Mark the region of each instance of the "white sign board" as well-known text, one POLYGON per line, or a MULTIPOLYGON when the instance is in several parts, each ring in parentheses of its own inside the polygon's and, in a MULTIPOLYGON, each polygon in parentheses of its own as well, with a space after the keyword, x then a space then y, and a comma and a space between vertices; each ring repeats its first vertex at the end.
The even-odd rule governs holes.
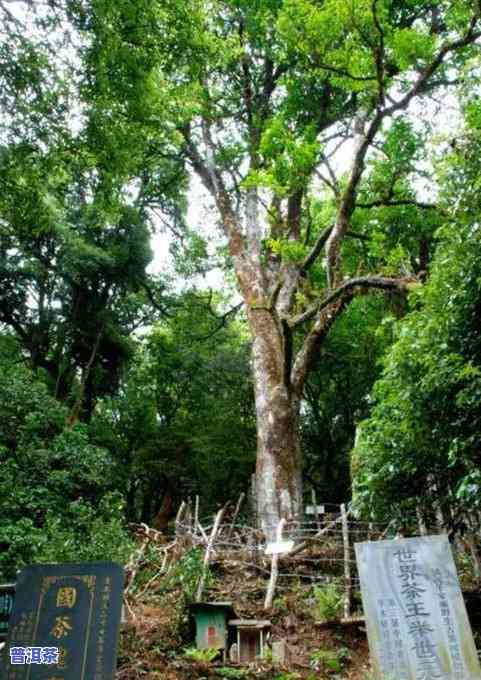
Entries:
POLYGON ((481 680, 481 670, 449 543, 446 535, 428 537, 361 543, 355 545, 371 657, 376 678, 403 680, 481 680))
POLYGON ((318 505, 316 506, 312 505, 308 505, 307 507, 306 505, 305 513, 308 515, 324 514, 325 512, 325 506, 323 505, 318 505))
POLYGON ((266 556, 267 555, 282 554, 291 552, 294 547, 294 540, 288 540, 286 541, 280 541, 267 544, 265 551, 266 556))

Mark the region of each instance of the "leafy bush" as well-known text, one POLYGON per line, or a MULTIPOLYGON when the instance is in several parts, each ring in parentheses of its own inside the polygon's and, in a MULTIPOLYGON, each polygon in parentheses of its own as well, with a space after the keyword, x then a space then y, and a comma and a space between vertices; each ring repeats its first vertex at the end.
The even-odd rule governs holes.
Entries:
POLYGON ((123 525, 121 500, 109 485, 114 463, 107 451, 91 443, 88 427, 84 425, 65 428, 67 408, 50 396, 45 386, 31 372, 16 365, 3 365, 0 374, 0 526, 0 578, 13 579, 18 568, 34 562, 48 562, 109 559, 124 562, 130 549, 130 542, 123 525))
POLYGON ((184 651, 184 656, 198 663, 209 663, 213 661, 219 654, 219 650, 215 649, 203 649, 189 648, 184 651))
POLYGON ((318 586, 314 587, 314 595, 317 606, 317 611, 320 617, 327 620, 338 618, 342 611, 343 597, 337 585, 333 583, 329 583, 323 586, 318 586))
POLYGON ((228 667, 225 667, 218 669, 217 674, 222 678, 234 680, 241 680, 247 676, 248 672, 244 669, 232 668, 228 667))
MULTIPOLYGON (((175 566, 169 575, 169 578, 165 580, 165 588, 170 588, 180 586, 187 602, 193 602, 199 581, 203 571, 203 551, 197 547, 187 552, 175 566)), ((207 569, 205 577, 205 586, 207 589, 212 581, 212 573, 207 569)))
POLYGON ((315 670, 321 670, 332 671, 339 674, 343 669, 344 664, 350 657, 350 653, 348 649, 342 646, 339 650, 327 650, 319 649, 312 653, 310 657, 311 665, 315 670))
POLYGON ((37 562, 99 561, 108 560, 125 563, 135 546, 126 533, 123 518, 123 502, 119 494, 113 493, 104 497, 96 509, 89 504, 80 500, 72 503, 67 512, 62 518, 51 513, 47 514, 44 531, 45 538, 36 556, 37 562))

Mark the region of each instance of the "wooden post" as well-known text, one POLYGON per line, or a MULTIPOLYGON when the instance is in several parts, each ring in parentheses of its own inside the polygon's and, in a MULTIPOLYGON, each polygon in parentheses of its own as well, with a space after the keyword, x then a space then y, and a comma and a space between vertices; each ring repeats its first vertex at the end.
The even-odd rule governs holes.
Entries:
POLYGON ((232 523, 232 525, 234 525, 240 511, 240 509, 245 498, 245 494, 246 493, 242 492, 239 497, 233 516, 232 523))
POLYGON ((190 498, 189 496, 187 503, 186 511, 185 516, 185 523, 187 527, 189 533, 192 534, 193 528, 192 502, 191 496, 190 498))
POLYGON ((217 514, 209 538, 205 553, 201 577, 200 577, 196 594, 196 601, 200 603, 205 585, 206 575, 215 538, 218 532, 225 509, 224 506, 217 514))
MULTIPOLYGON (((267 610, 272 607, 275 591, 278 575, 278 570, 279 554, 275 552, 272 556, 271 565, 271 574, 264 605, 264 609, 267 610)), ((284 527, 286 523, 286 519, 282 518, 279 523, 277 529, 276 540, 279 544, 282 540, 282 535, 284 527)))
POLYGON ((195 502, 194 523, 194 534, 196 535, 198 530, 199 524, 199 508, 200 502, 199 495, 195 495, 195 502))
POLYGON ((351 569, 350 554, 349 535, 348 516, 345 504, 341 505, 342 528, 344 552, 344 572, 345 586, 344 609, 344 617, 345 619, 349 618, 351 611, 351 594, 352 590, 351 569))
POLYGON ((178 511, 175 521, 175 532, 176 536, 180 536, 181 532, 181 520, 186 507, 186 504, 183 500, 178 511))
POLYGON ((243 491, 240 495, 234 511, 232 519, 230 528, 228 534, 229 539, 234 530, 236 520, 245 497, 245 493, 243 491))
POLYGON ((471 554, 473 565, 473 573, 477 579, 481 579, 481 561, 478 554, 477 547, 475 541, 473 537, 469 537, 467 541, 468 547, 471 554))
POLYGON ((311 498, 314 510, 314 515, 316 520, 317 528, 318 532, 321 528, 321 525, 319 517, 317 502, 317 498, 315 489, 313 488, 311 492, 311 498))
POLYGON ((416 506, 416 512, 418 523, 419 532, 420 536, 425 536, 429 533, 428 532, 423 513, 420 506, 416 506))
POLYGON ((253 526, 258 528, 257 515, 257 496, 256 477, 255 473, 251 475, 251 490, 250 492, 251 508, 253 519, 253 526))

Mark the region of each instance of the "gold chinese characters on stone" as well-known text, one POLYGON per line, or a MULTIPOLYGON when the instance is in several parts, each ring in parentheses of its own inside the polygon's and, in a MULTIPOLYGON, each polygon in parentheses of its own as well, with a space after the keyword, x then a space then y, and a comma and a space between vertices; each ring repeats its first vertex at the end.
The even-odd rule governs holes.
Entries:
POLYGON ((65 669, 66 667, 66 663, 67 651, 65 648, 61 647, 59 649, 58 663, 57 665, 59 669, 65 669))
POLYGON ((65 616, 66 617, 56 617, 55 624, 51 632, 52 635, 58 639, 60 639, 67 636, 72 629, 71 623, 70 622, 70 618, 65 616))
POLYGON ((57 593, 57 602, 56 600, 57 607, 67 607, 71 608, 75 605, 77 593, 75 587, 60 587, 57 593))

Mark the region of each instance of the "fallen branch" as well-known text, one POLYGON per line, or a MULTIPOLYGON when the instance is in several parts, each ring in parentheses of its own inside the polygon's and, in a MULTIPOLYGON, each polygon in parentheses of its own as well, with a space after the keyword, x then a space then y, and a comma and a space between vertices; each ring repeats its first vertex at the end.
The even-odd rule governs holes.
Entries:
POLYGON ((145 528, 146 532, 143 537, 141 544, 132 554, 125 568, 127 576, 127 582, 124 591, 125 595, 129 593, 132 587, 145 551, 150 540, 148 533, 148 529, 147 525, 141 525, 145 528))
POLYGON ((242 492, 239 497, 238 501, 233 514, 232 520, 229 531, 228 532, 228 538, 230 538, 234 529, 235 525, 235 522, 239 513, 241 506, 245 498, 245 494, 246 493, 242 492))
POLYGON ((126 596, 124 595, 123 599, 123 603, 124 603, 129 613, 132 618, 132 621, 136 621, 136 617, 137 618, 126 596))
MULTIPOLYGON (((343 517, 339 516, 310 538, 305 540, 299 544, 289 553, 289 557, 293 557, 308 547, 310 543, 314 541, 324 535, 330 530, 338 523, 342 522, 342 518, 343 517)), ((349 515, 349 510, 347 512, 349 515)))
POLYGON ((205 585, 206 576, 214 541, 218 531, 226 508, 224 507, 217 513, 211 533, 208 541, 204 558, 203 567, 196 594, 196 601, 200 603, 202 596, 205 585))
POLYGON ((359 625, 365 623, 365 616, 359 616, 357 617, 341 618, 331 619, 320 621, 314 622, 314 627, 326 628, 339 625, 344 626, 359 625))

